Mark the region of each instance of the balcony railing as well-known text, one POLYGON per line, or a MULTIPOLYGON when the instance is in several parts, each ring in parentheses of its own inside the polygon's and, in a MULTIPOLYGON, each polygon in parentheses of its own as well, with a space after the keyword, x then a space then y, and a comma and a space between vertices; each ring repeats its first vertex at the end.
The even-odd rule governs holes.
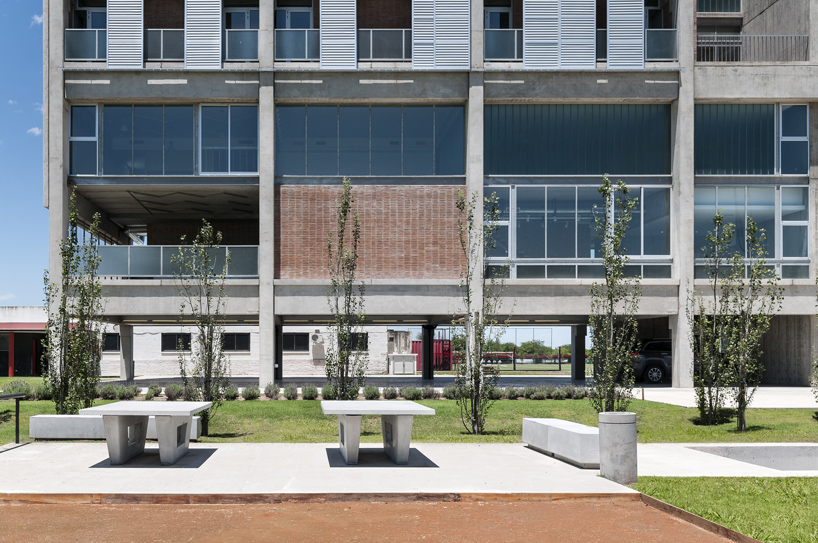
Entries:
POLYGON ((358 29, 358 61, 397 61, 412 60, 412 34, 411 29, 358 29))
POLYGON ((227 29, 225 32, 225 61, 258 61, 258 29, 227 29))
MULTIPOLYGON (((98 276, 134 278, 161 278, 174 277, 179 270, 179 266, 172 262, 173 257, 178 255, 189 246, 98 246, 99 259, 98 276)), ((227 250, 230 255, 230 262, 227 267, 227 278, 258 277, 258 246, 228 246, 210 250, 211 259, 216 273, 220 274, 223 268, 227 250)))
POLYGON ((603 61, 607 60, 607 29, 596 29, 596 61, 603 61))
POLYGON ((145 61, 184 61, 184 29, 147 29, 145 39, 145 61))
POLYGON ((104 29, 65 29, 65 61, 105 61, 107 57, 107 31, 104 29))
POLYGON ((319 35, 319 29, 277 29, 275 32, 275 60, 288 60, 316 61, 320 59, 319 35))
POLYGON ((808 53, 809 37, 805 35, 779 36, 726 35, 698 35, 697 40, 697 62, 733 62, 737 63, 770 62, 799 62, 808 60, 808 53))
MULTIPOLYGON (((677 29, 646 29, 645 34, 645 60, 653 62, 670 61, 674 61, 678 60, 678 34, 677 29)), ((596 57, 598 61, 603 61, 607 60, 607 29, 597 29, 596 34, 596 57)))
POLYGON ((484 31, 484 56, 486 61, 522 61, 523 57, 523 29, 488 29, 484 31))
POLYGON ((697 0, 697 12, 700 13, 704 12, 707 13, 741 13, 741 0, 697 0))

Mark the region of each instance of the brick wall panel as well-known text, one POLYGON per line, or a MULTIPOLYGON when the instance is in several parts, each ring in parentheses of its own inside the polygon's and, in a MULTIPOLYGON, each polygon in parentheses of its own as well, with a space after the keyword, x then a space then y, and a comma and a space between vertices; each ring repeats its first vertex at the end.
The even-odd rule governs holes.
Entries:
POLYGON ((145 0, 144 5, 144 25, 145 29, 184 29, 184 0, 145 0))

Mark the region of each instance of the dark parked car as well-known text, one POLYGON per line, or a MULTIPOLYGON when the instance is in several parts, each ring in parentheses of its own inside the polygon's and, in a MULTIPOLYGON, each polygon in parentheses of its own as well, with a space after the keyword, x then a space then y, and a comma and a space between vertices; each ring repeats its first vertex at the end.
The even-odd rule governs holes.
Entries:
POLYGON ((654 339, 652 340, 643 341, 642 346, 636 355, 633 359, 634 369, 634 376, 636 380, 643 380, 649 383, 660 383, 670 378, 672 370, 672 342, 668 339, 654 339))

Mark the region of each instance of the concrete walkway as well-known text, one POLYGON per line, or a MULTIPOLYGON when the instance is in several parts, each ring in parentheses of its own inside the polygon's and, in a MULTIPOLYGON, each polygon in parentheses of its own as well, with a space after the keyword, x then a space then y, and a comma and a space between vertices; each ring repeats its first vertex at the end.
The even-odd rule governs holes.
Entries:
MULTIPOLYGON (((787 408, 818 409, 818 403, 810 387, 761 386, 755 394, 750 407, 755 408, 787 408)), ((687 407, 696 407, 695 398, 695 388, 672 388, 668 386, 657 386, 655 387, 644 387, 644 396, 645 400, 687 407)), ((642 389, 637 387, 634 391, 634 397, 642 400, 642 389)), ((728 401, 726 407, 735 407, 734 403, 728 401)))

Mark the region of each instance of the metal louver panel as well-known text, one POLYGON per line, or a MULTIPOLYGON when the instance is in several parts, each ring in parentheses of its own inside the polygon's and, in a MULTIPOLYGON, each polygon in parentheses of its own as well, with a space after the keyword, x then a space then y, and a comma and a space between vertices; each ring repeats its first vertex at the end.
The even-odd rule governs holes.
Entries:
POLYGON ((435 56, 435 68, 442 69, 469 69, 470 65, 470 4, 469 0, 435 0, 434 16, 435 20, 434 52, 435 56))
POLYGON ((560 5, 560 67, 571 69, 596 69, 596 13, 595 9, 596 0, 563 0, 560 5))
POLYGON ((434 68, 435 64, 435 0, 413 0, 412 5, 412 58, 413 68, 428 69, 434 68))
POLYGON ((107 67, 117 69, 143 69, 143 0, 109 0, 107 8, 107 67))
POLYGON ((644 69, 644 0, 609 0, 608 11, 608 35, 607 61, 609 69, 644 69))
POLYGON ((525 68, 559 68, 559 43, 560 39, 559 16, 560 0, 524 0, 523 5, 523 64, 525 68))
POLYGON ((221 0, 185 0, 185 67, 200 69, 220 69, 222 53, 222 5, 221 0))
POLYGON ((325 69, 357 69, 357 34, 356 11, 356 0, 321 0, 320 5, 320 68, 325 69))

